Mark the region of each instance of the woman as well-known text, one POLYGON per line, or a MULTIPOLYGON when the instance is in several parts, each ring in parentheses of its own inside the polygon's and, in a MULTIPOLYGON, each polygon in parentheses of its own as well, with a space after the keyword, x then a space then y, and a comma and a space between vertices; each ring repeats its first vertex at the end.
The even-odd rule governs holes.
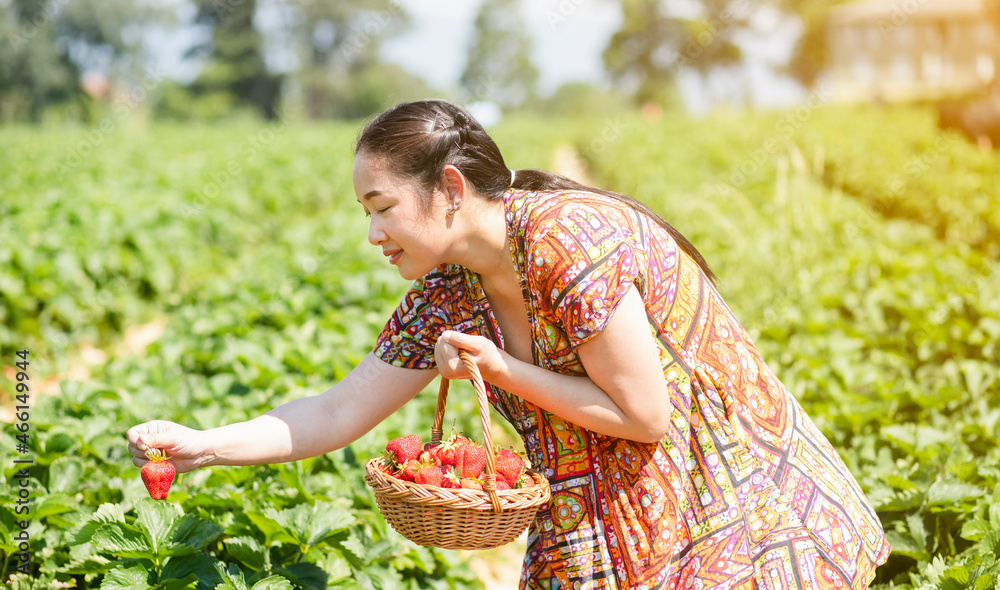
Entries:
POLYGON ((531 526, 521 585, 525 588, 865 588, 889 552, 879 521, 843 462, 765 363, 713 285, 713 275, 695 248, 671 226, 635 200, 537 170, 509 171, 495 143, 465 111, 441 100, 399 104, 370 122, 358 138, 353 178, 357 200, 371 218, 368 237, 413 285, 379 337, 372 352, 345 379, 321 395, 293 401, 251 421, 200 432, 159 420, 131 428, 128 435, 135 463, 141 466, 146 446, 166 449, 181 472, 205 465, 242 465, 294 461, 348 445, 416 395, 438 373, 449 379, 469 378, 457 350, 469 351, 489 384, 491 404, 520 432, 532 464, 549 478, 553 497, 531 526))

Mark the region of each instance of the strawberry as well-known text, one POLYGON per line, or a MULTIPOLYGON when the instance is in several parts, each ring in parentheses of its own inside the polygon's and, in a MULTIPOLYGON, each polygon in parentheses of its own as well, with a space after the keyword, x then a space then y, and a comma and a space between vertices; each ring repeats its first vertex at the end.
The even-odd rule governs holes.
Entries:
POLYGON ((421 468, 415 475, 414 482, 422 485, 441 486, 443 477, 442 471, 435 465, 429 465, 421 468))
POLYGON ((513 487, 502 477, 496 477, 496 490, 498 491, 510 489, 513 487))
POLYGON ((482 482, 475 478, 470 478, 464 477, 460 479, 460 484, 462 488, 481 490, 483 490, 482 482))
POLYGON ((487 452, 485 448, 477 444, 469 444, 464 447, 464 452, 460 469, 463 477, 468 478, 475 478, 480 476, 487 463, 487 452))
POLYGON ((441 443, 426 443, 423 448, 423 451, 420 456, 420 462, 426 465, 441 465, 439 454, 441 447, 441 443))
POLYGON ((149 461, 141 467, 141 478, 146 487, 148 492, 153 499, 166 499, 169 489, 175 476, 175 468, 163 451, 159 449, 147 449, 146 454, 149 461))
POLYGON ((438 453, 438 457, 442 465, 451 465, 461 469, 461 464, 464 453, 464 447, 469 441, 463 437, 452 437, 439 448, 438 453))
POLYGON ((509 449, 501 449, 496 455, 496 469, 498 478, 502 476, 508 483, 512 484, 518 481, 525 469, 525 462, 517 453, 509 449))
POLYGON ((422 439, 417 435, 408 435, 391 440, 386 446, 386 450, 392 460, 399 465, 403 465, 409 460, 417 460, 422 452, 422 439))
POLYGON ((421 463, 415 459, 410 459, 406 461, 397 475, 398 478, 405 481, 415 481, 415 475, 424 467, 421 463))
POLYGON ((456 489, 461 487, 460 480, 454 467, 449 465, 437 466, 442 473, 442 479, 440 487, 451 489, 456 489))

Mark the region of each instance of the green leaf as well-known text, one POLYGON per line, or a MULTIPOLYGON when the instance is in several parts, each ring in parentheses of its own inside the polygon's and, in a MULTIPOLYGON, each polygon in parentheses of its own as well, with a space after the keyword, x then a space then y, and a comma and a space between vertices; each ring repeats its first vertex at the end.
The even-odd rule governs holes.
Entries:
POLYGON ((214 522, 198 516, 188 514, 174 521, 167 535, 167 540, 161 551, 161 555, 167 555, 178 556, 201 551, 222 534, 223 529, 214 522))
POLYGON ((30 517, 34 520, 40 520, 46 517, 76 511, 80 505, 74 499, 63 493, 53 493, 42 498, 40 502, 32 509, 30 517))
POLYGON ((927 493, 927 503, 932 506, 947 506, 951 507, 958 503, 969 502, 985 494, 985 490, 973 485, 956 481, 936 481, 930 488, 927 493))
POLYGON ((265 562, 265 553, 264 549, 257 540, 252 537, 246 536, 234 537, 225 540, 226 547, 230 554, 244 565, 254 570, 258 570, 263 569, 265 562))
POLYGON ((285 578, 275 575, 259 581, 253 586, 251 590, 293 590, 292 584, 285 578))
POLYGON ((984 537, 980 543, 980 555, 987 556, 995 560, 1000 559, 1000 530, 992 530, 984 537))
POLYGON ((926 561, 929 555, 924 545, 911 537, 895 531, 890 531, 886 533, 886 537, 892 549, 892 553, 906 556, 921 561, 926 561))
POLYGON ((153 586, 155 590, 196 590, 199 586, 199 580, 194 574, 182 579, 167 579, 153 586))
POLYGON ((978 398, 983 394, 996 378, 996 367, 989 363, 970 359, 963 359, 959 364, 967 386, 974 398, 978 398))
POLYGON ((339 543, 341 547, 349 552, 349 559, 354 565, 360 569, 366 563, 365 559, 367 550, 366 547, 360 538, 352 532, 348 537, 339 543))
POLYGON ((924 521, 922 515, 919 513, 911 513, 906 517, 907 526, 910 536, 920 547, 926 547, 928 534, 924 525, 924 521))
POLYGON ((366 568, 364 574, 366 574, 373 588, 380 590, 394 590, 402 586, 402 580, 397 570, 383 566, 374 566, 366 568))
POLYGON ((329 502, 318 502, 314 505, 300 504, 292 508, 280 511, 270 508, 265 509, 264 515, 279 525, 291 540, 301 545, 316 545, 329 535, 345 529, 354 523, 355 519, 349 510, 329 502))
POLYGON ((220 561, 214 565, 222 580, 216 587, 216 590, 248 590, 243 572, 238 565, 231 563, 225 566, 220 561))
POLYGON ((161 549, 167 542, 167 535, 174 521, 182 512, 181 508, 175 503, 149 498, 144 498, 136 504, 137 517, 136 523, 144 532, 154 551, 154 555, 160 556, 161 549))
POLYGON ((59 573, 74 574, 90 574, 103 573, 112 569, 118 565, 118 561, 113 561, 99 555, 73 560, 58 570, 59 573))
POLYGON ((49 463, 56 460, 60 456, 66 453, 66 451, 73 447, 76 441, 73 437, 65 433, 60 432, 50 435, 45 439, 44 448, 44 454, 53 456, 49 463))
MULTIPOLYGON (((989 521, 993 528, 1000 529, 1000 502, 994 501, 990 503, 988 511, 989 517, 989 521)), ((1000 487, 998 487, 996 491, 1000 491, 1000 487)))
POLYGON ((61 492, 74 493, 79 490, 79 482, 85 471, 84 463, 78 457, 64 456, 58 459, 51 464, 49 472, 49 483, 48 488, 50 492, 61 492))
POLYGON ((892 512, 901 511, 909 511, 920 507, 924 502, 925 494, 916 489, 898 492, 876 503, 875 507, 879 512, 886 511, 892 512))
POLYGON ((992 530, 990 523, 981 519, 976 519, 965 522, 961 530, 960 537, 973 541, 978 541, 981 539, 992 530))
POLYGON ((121 523, 102 524, 91 538, 91 542, 99 552, 110 553, 119 557, 152 559, 155 554, 144 533, 135 527, 121 523))
POLYGON ((22 573, 14 573, 7 581, 9 590, 32 590, 34 585, 34 579, 27 575, 22 573))
POLYGON ((279 573, 289 578, 296 583, 311 590, 325 590, 328 584, 329 574, 315 564, 308 562, 300 562, 291 564, 279 570, 279 573))
POLYGON ((123 508, 120 504, 106 503, 100 506, 89 518, 89 519, 74 532, 73 541, 76 544, 85 544, 89 542, 93 535, 102 524, 111 523, 125 523, 123 508))
POLYGON ((148 582, 150 574, 143 565, 135 563, 120 566, 108 572, 105 576, 101 586, 101 590, 145 590, 151 587, 148 582))
POLYGON ((208 587, 219 582, 220 578, 214 566, 220 562, 216 557, 207 553, 195 553, 189 555, 170 557, 164 566, 160 578, 162 580, 173 578, 184 579, 194 575, 203 587, 208 587))

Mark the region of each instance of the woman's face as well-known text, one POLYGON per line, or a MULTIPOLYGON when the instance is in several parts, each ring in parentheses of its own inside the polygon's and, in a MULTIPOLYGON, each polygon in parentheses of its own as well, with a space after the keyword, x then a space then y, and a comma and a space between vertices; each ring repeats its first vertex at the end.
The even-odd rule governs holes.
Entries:
POLYGON ((370 243, 381 248, 383 253, 405 279, 414 280, 424 275, 443 263, 448 250, 446 200, 441 192, 434 188, 429 208, 422 205, 419 186, 414 182, 390 172, 382 159, 361 153, 356 158, 353 169, 353 183, 357 199, 370 217, 368 239, 370 243))

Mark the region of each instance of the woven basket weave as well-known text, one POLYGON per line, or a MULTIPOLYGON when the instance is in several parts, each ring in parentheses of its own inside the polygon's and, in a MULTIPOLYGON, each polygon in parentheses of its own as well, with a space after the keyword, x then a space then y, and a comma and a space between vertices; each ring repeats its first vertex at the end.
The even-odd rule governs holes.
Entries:
MULTIPOLYGON (((532 521, 539 507, 550 500, 550 489, 547 480, 537 472, 527 468, 525 472, 533 484, 522 489, 496 490, 496 473, 489 408, 485 386, 477 367, 465 351, 460 351, 460 358, 473 374, 472 381, 477 394, 484 433, 484 444, 487 454, 483 491, 463 488, 453 489, 418 484, 398 479, 381 471, 383 458, 374 458, 367 463, 365 479, 374 492, 378 506, 385 520, 398 532, 418 545, 461 550, 478 550, 495 548, 515 540, 532 521)), ((442 377, 431 435, 431 443, 440 443, 449 381, 442 377)))

